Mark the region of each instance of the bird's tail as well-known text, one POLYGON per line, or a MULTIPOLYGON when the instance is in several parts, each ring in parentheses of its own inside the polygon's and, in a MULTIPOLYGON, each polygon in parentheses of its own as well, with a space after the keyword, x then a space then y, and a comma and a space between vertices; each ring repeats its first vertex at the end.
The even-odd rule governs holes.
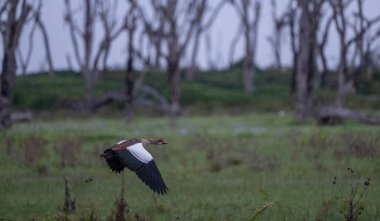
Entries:
POLYGON ((114 151, 111 149, 106 149, 103 153, 98 156, 102 159, 106 159, 112 156, 114 151))

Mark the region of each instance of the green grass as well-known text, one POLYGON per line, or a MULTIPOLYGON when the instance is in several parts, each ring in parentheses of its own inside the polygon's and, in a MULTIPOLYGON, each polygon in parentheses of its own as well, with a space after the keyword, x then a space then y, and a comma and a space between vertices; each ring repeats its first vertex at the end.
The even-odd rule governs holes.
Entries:
POLYGON ((99 220, 106 220, 119 193, 121 180, 120 175, 113 174, 97 156, 108 145, 120 140, 135 137, 162 137, 170 143, 166 146, 149 147, 170 190, 167 196, 156 196, 133 174, 126 170, 126 190, 125 197, 128 203, 131 217, 136 214, 148 220, 188 220, 252 220, 256 215, 258 220, 315 220, 319 217, 324 220, 344 220, 339 213, 342 196, 348 196, 350 183, 361 179, 372 178, 371 184, 363 201, 365 208, 358 220, 377 220, 380 216, 380 187, 377 183, 379 179, 380 169, 379 151, 380 143, 380 128, 350 123, 341 126, 321 127, 312 124, 297 122, 287 115, 281 117, 273 114, 250 114, 236 116, 222 115, 182 117, 174 127, 165 118, 137 118, 132 124, 128 125, 116 118, 59 119, 46 121, 42 120, 31 123, 16 124, 11 130, 0 132, 0 219, 27 220, 34 218, 41 220, 64 220, 60 210, 63 206, 64 196, 63 175, 69 179, 77 205, 77 212, 68 216, 72 220, 85 220, 90 212, 96 214, 99 220), (60 163, 61 159, 55 149, 66 140, 80 140, 76 150, 78 159, 74 164, 63 168, 60 163), (346 170, 347 166, 355 169, 354 177, 350 176, 346 170), (338 182, 335 186, 331 184, 334 175, 338 182), (84 183, 87 178, 93 178, 92 182, 84 183))

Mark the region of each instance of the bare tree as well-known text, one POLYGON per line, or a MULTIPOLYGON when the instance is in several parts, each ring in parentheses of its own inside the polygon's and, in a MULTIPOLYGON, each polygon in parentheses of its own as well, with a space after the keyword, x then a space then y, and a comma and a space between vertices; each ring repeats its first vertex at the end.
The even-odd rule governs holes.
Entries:
POLYGON ((355 18, 358 19, 359 27, 356 31, 354 28, 354 33, 349 39, 348 36, 350 25, 345 12, 346 12, 347 7, 354 1, 350 0, 336 0, 338 1, 329 0, 330 5, 333 12, 333 16, 336 29, 338 34, 340 47, 338 70, 337 71, 337 84, 338 82, 336 97, 335 102, 335 106, 339 108, 344 107, 345 100, 349 92, 353 90, 353 80, 355 76, 359 72, 359 69, 349 68, 349 63, 355 64, 356 53, 352 56, 352 60, 349 62, 349 52, 350 48, 354 46, 355 42, 357 45, 356 49, 359 53, 359 62, 364 62, 363 41, 363 37, 374 24, 380 20, 380 16, 370 20, 370 19, 365 18, 362 12, 362 0, 358 0, 358 16, 355 18))
MULTIPOLYGON (((162 11, 157 9, 161 6, 159 5, 164 3, 161 1, 157 1, 151 0, 150 3, 153 9, 153 16, 150 20, 146 16, 146 12, 142 9, 141 5, 138 5, 139 16, 140 20, 142 20, 144 28, 144 32, 142 36, 140 36, 140 45, 143 45, 145 37, 147 37, 150 43, 147 46, 154 49, 153 59, 151 59, 151 53, 148 53, 147 58, 148 56, 149 62, 147 63, 151 64, 152 62, 155 69, 161 69, 161 60, 163 56, 163 42, 165 37, 164 24, 165 26, 164 19, 164 15, 162 11)), ((146 60, 144 57, 144 59, 140 56, 141 59, 146 60)), ((139 54, 142 55, 142 53, 139 54)), ((139 47, 142 48, 144 47, 139 47)))
POLYGON ((201 0, 201 2, 196 10, 198 11, 198 16, 194 21, 195 25, 195 34, 193 42, 191 56, 190 61, 190 65, 186 73, 189 80, 193 79, 198 68, 196 62, 196 60, 199 48, 200 38, 202 34, 203 33, 209 29, 217 17, 223 6, 228 2, 224 0, 219 1, 219 3, 215 8, 212 13, 207 13, 209 7, 208 4, 208 0, 201 0), (207 18, 205 17, 209 14, 212 14, 207 18))
MULTIPOLYGON (((320 10, 325 1, 323 0, 314 0, 310 1, 304 0, 298 0, 298 6, 301 12, 300 19, 298 41, 299 41, 297 55, 296 53, 297 58, 295 70, 296 90, 296 118, 303 119, 308 116, 310 110, 311 94, 313 89, 317 68, 316 63, 317 41, 317 33, 320 21, 320 10)), ((290 25, 294 25, 293 20, 290 25)))
POLYGON ((34 41, 34 37, 36 29, 37 28, 38 28, 42 36, 42 42, 43 40, 46 56, 46 60, 48 64, 49 70, 49 74, 50 76, 54 74, 54 68, 51 53, 49 39, 47 31, 45 26, 42 20, 41 19, 41 13, 43 4, 43 0, 39 0, 36 8, 32 8, 32 16, 28 21, 34 20, 31 29, 29 33, 29 42, 27 51, 25 57, 24 57, 22 53, 21 48, 18 47, 17 51, 17 55, 18 61, 21 67, 22 74, 25 75, 31 59, 33 50, 34 41))
MULTIPOLYGON (((124 112, 127 122, 131 122, 133 118, 136 107, 143 107, 162 112, 168 112, 168 104, 166 98, 153 88, 145 84, 144 85, 145 74, 149 71, 154 70, 157 66, 157 61, 151 59, 151 49, 155 47, 155 43, 150 44, 146 44, 147 34, 144 19, 139 18, 142 12, 142 8, 138 5, 136 0, 125 0, 129 8, 126 12, 124 19, 124 29, 123 33, 126 33, 127 49, 125 77, 125 87, 123 91, 116 91, 110 92, 93 102, 92 108, 96 109, 111 102, 119 102, 124 103, 124 112), (141 63, 144 68, 137 73, 135 67, 135 63, 141 63), (138 38, 138 42, 134 40, 138 38), (147 46, 147 50, 143 49, 147 46)), ((158 31, 148 30, 152 32, 156 33, 158 31)))
POLYGON ((329 73, 329 69, 325 50, 331 25, 333 21, 333 17, 331 16, 329 16, 326 21, 325 27, 324 25, 321 35, 322 34, 321 38, 319 39, 317 43, 318 47, 318 52, 319 56, 322 66, 322 70, 320 74, 320 80, 319 85, 323 87, 325 87, 327 84, 327 78, 329 73))
POLYGON ((93 100, 93 95, 94 85, 98 78, 101 72, 100 69, 100 59, 103 58, 103 71, 106 71, 107 60, 112 42, 121 34, 125 27, 124 21, 118 28, 117 26, 114 11, 111 10, 116 8, 112 7, 112 3, 117 4, 112 1, 94 1, 88 0, 84 1, 83 25, 79 26, 74 17, 77 13, 83 10, 73 10, 70 3, 70 0, 65 0, 66 10, 65 20, 70 29, 70 34, 73 46, 75 58, 80 68, 82 74, 86 80, 85 92, 88 105, 90 106, 93 100), (104 35, 99 45, 95 47, 94 37, 95 33, 94 29, 97 17, 99 17, 101 21, 104 33, 104 35), (82 44, 78 44, 78 38, 81 40, 82 44), (82 45, 82 54, 80 51, 82 45))
POLYGON ((238 32, 244 32, 245 52, 243 66, 243 82, 245 90, 248 94, 252 94, 254 90, 254 83, 255 69, 256 65, 255 60, 257 46, 258 32, 258 27, 261 11, 261 6, 260 1, 255 1, 254 5, 251 0, 239 0, 241 1, 234 0, 229 1, 234 7, 239 17, 240 21, 240 26, 238 32))
POLYGON ((38 6, 36 10, 34 10, 34 16, 35 22, 39 29, 42 35, 43 39, 44 46, 45 50, 47 63, 49 68, 49 74, 51 77, 54 73, 54 67, 51 52, 48 34, 46 29, 45 25, 41 19, 40 14, 41 16, 42 4, 42 0, 39 0, 39 2, 38 6))
POLYGON ((198 20, 202 13, 202 8, 200 5, 202 2, 194 0, 190 1, 162 0, 160 1, 151 0, 150 5, 154 14, 150 19, 139 5, 140 17, 143 21, 144 26, 149 39, 159 53, 161 57, 165 59, 166 69, 168 75, 167 82, 169 87, 170 101, 170 115, 173 122, 180 111, 180 92, 179 88, 181 79, 180 72, 180 63, 184 56, 189 43, 193 35, 198 20))
POLYGON ((275 0, 271 0, 272 12, 272 19, 274 23, 273 34, 273 35, 266 37, 269 42, 272 48, 275 60, 275 64, 274 66, 275 68, 280 70, 282 69, 281 58, 281 54, 282 32, 286 25, 286 21, 287 13, 284 13, 280 16, 277 15, 277 1, 275 0))
POLYGON ((31 28, 28 38, 28 48, 25 57, 23 55, 20 47, 17 47, 17 61, 21 68, 21 73, 22 75, 26 75, 27 69, 29 65, 32 54, 34 43, 34 36, 37 25, 34 23, 31 28))
MULTIPOLYGON (((363 11, 363 0, 328 0, 332 12, 333 21, 337 31, 339 42, 340 51, 339 52, 339 61, 337 69, 337 85, 335 103, 331 106, 320 107, 318 115, 318 119, 320 123, 328 123, 333 119, 349 119, 358 121, 369 124, 380 124, 380 117, 370 115, 356 111, 351 110, 345 107, 345 101, 348 94, 355 90, 354 85, 354 81, 360 74, 365 72, 366 67, 368 67, 370 62, 368 58, 370 53, 372 44, 380 35, 380 31, 378 31, 374 34, 371 34, 372 27, 380 20, 380 15, 372 19, 365 18, 363 11), (348 9, 354 1, 357 3, 357 12, 354 12, 352 18, 354 19, 349 19, 347 15, 348 9)), ((325 31, 324 35, 327 35, 325 31)))
POLYGON ((15 87, 15 79, 17 66, 16 61, 16 51, 19 41, 19 39, 28 16, 30 14, 31 6, 26 1, 15 0, 11 1, 4 1, 0 3, 0 28, 3 40, 3 48, 4 48, 2 65, 0 91, 0 129, 10 127, 12 123, 11 120, 11 111, 12 103, 15 87), (5 14, 5 18, 3 21, 3 12, 5 14))
POLYGON ((356 37, 353 47, 354 47, 354 54, 351 64, 357 63, 358 64, 353 73, 354 87, 356 87, 357 82, 360 76, 367 73, 367 76, 370 76, 371 63, 372 63, 371 59, 372 49, 375 42, 380 36, 380 27, 377 28, 378 30, 374 32, 371 31, 372 27, 380 20, 380 16, 373 18, 375 19, 370 19, 365 16, 363 12, 363 6, 364 0, 357 0, 357 7, 358 11, 354 15, 355 18, 354 23, 349 23, 349 24, 354 32, 356 37))

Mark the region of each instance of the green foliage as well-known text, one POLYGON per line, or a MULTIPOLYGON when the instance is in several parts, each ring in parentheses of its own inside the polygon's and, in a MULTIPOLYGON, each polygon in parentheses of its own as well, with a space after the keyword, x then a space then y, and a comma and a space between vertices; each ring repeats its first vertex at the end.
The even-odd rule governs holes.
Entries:
MULTIPOLYGON (((201 72, 194 81, 182 81, 181 86, 181 102, 184 107, 193 107, 198 110, 205 111, 203 110, 211 111, 219 109, 236 109, 240 108, 251 109, 259 111, 277 111, 290 108, 289 101, 287 81, 289 77, 288 74, 280 73, 258 73, 256 80, 257 89, 255 94, 250 96, 245 93, 241 82, 241 73, 237 70, 229 71, 201 72)), ((60 110, 67 107, 68 102, 84 100, 84 79, 77 73, 64 71, 58 72, 56 76, 48 76, 47 73, 36 74, 18 77, 15 97, 14 102, 14 106, 18 109, 49 110, 60 110)), ((95 87, 95 96, 100 96, 110 91, 120 91, 124 90, 124 76, 122 72, 116 71, 101 77, 95 87)), ((167 88, 166 77, 164 74, 157 72, 146 73, 145 82, 167 97, 169 93, 167 88)), ((123 107, 113 106, 120 109, 123 107)))
POLYGON ((356 81, 356 89, 357 89, 359 93, 366 95, 372 95, 376 94, 379 95, 380 93, 380 70, 375 70, 372 74, 371 78, 370 76, 369 78, 368 74, 364 74, 360 75, 356 81))
MULTIPOLYGON (((292 110, 292 101, 290 95, 290 73, 269 70, 265 71, 258 70, 255 79, 255 91, 253 95, 247 95, 243 90, 241 69, 235 67, 229 70, 200 72, 193 81, 182 80, 180 88, 182 106, 196 112, 233 112, 240 111, 275 112, 283 110, 292 110)), ((84 101, 84 79, 80 74, 67 71, 60 71, 54 76, 50 76, 46 73, 35 74, 17 77, 17 84, 14 102, 15 109, 29 109, 41 111, 58 111, 68 109, 68 103, 73 102, 84 101)), ((380 102, 378 102, 380 76, 379 72, 375 72, 371 79, 363 75, 356 85, 357 93, 349 96, 347 100, 347 106, 360 109, 380 109, 380 102)), ((95 86, 94 96, 98 97, 112 91, 124 91, 124 71, 114 71, 101 77, 95 86)), ((163 72, 146 72, 145 83, 149 85, 168 98, 169 93, 166 81, 167 77, 163 72)), ((322 88, 315 91, 312 99, 315 106, 322 104, 330 104, 334 101, 335 93, 330 89, 322 88)), ((123 104, 109 106, 111 110, 122 111, 123 104)), ((135 78, 139 77, 137 72, 135 78)))

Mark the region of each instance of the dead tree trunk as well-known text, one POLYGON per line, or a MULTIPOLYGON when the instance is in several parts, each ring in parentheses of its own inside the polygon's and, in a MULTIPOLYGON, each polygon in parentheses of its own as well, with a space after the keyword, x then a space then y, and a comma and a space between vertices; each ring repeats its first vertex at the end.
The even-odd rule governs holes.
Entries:
POLYGON ((125 76, 125 80, 126 90, 125 88, 126 97, 125 112, 126 118, 128 122, 131 122, 134 114, 134 60, 135 52, 134 43, 134 39, 136 28, 136 1, 134 0, 129 0, 130 4, 130 9, 128 14, 125 19, 126 19, 130 18, 127 23, 128 23, 127 28, 126 26, 128 33, 128 45, 127 52, 128 50, 127 64, 125 76))
POLYGON ((325 26, 323 30, 322 37, 318 43, 318 51, 319 57, 321 61, 322 66, 322 70, 320 78, 320 82, 319 86, 324 87, 328 86, 327 85, 327 80, 329 72, 325 50, 326 44, 327 44, 328 36, 330 30, 331 24, 333 20, 333 16, 329 17, 325 26))
POLYGON ((348 83, 346 78, 347 68, 347 60, 346 56, 347 50, 346 43, 347 25, 344 13, 344 8, 343 1, 339 0, 336 4, 331 1, 330 2, 334 12, 334 19, 337 30, 339 35, 340 49, 340 57, 337 74, 337 81, 338 83, 335 104, 336 107, 343 107, 345 101, 346 95, 348 88, 348 83))
POLYGON ((293 56, 292 59, 292 70, 291 77, 290 94, 293 102, 291 103, 295 103, 295 100, 297 88, 297 82, 296 78, 298 57, 299 53, 299 47, 297 43, 298 38, 297 37, 297 32, 296 28, 297 28, 296 24, 298 15, 297 14, 297 9, 292 3, 295 1, 290 1, 290 3, 288 7, 288 12, 287 16, 289 27, 290 35, 291 47, 293 56))
POLYGON ((310 42, 310 48, 308 66, 309 70, 308 71, 308 92, 310 96, 317 85, 318 81, 317 75, 318 75, 317 59, 318 47, 317 34, 319 30, 321 16, 321 10, 322 6, 325 2, 325 0, 313 0, 312 3, 312 8, 309 13, 309 18, 311 25, 310 42))
POLYGON ((294 24, 297 19, 296 9, 291 4, 290 11, 290 23, 291 29, 292 45, 294 56, 295 72, 292 80, 293 91, 295 88, 296 114, 296 118, 301 119, 305 119, 309 114, 311 103, 311 95, 315 85, 316 65, 317 39, 316 38, 319 26, 320 12, 321 7, 325 0, 315 0, 311 1, 303 0, 297 0, 297 6, 300 10, 299 30, 298 37, 296 33, 294 24), (298 41, 298 49, 296 49, 296 41, 298 41))
POLYGON ((40 16, 40 11, 37 11, 35 17, 35 18, 37 25, 39 28, 43 37, 43 41, 45 49, 47 63, 49 68, 49 74, 50 76, 54 75, 54 67, 51 52, 50 46, 49 39, 44 23, 41 21, 40 16))
POLYGON ((380 125, 380 117, 378 116, 374 116, 370 115, 360 112, 351 110, 346 108, 332 106, 330 107, 324 107, 320 108, 318 115, 318 119, 317 119, 320 124, 329 124, 337 122, 340 122, 347 119, 356 121, 367 124, 376 125, 380 125))
POLYGON ((131 122, 132 119, 134 114, 134 104, 133 106, 134 97, 133 93, 134 89, 134 80, 133 71, 134 73, 133 63, 134 59, 132 55, 128 55, 127 65, 125 77, 126 91, 126 101, 125 110, 126 118, 128 122, 131 122))
POLYGON ((249 32, 245 32, 245 55, 243 63, 243 81, 245 90, 248 94, 252 94, 254 90, 254 84, 253 80, 255 72, 255 68, 253 62, 253 49, 251 43, 251 37, 249 32))
POLYGON ((243 64, 243 83, 245 90, 248 94, 252 94, 254 91, 255 62, 255 58, 257 46, 258 27, 261 11, 261 5, 259 1, 255 1, 253 8, 250 0, 240 0, 239 3, 236 1, 231 1, 231 3, 234 7, 239 16, 241 26, 244 32, 245 52, 243 64), (253 17, 250 15, 253 14, 253 17))
POLYGON ((94 24, 96 13, 96 9, 94 4, 89 0, 85 0, 84 29, 83 35, 84 53, 84 61, 82 70, 85 77, 87 79, 85 89, 86 99, 89 104, 91 104, 93 100, 93 85, 95 76, 94 72, 90 70, 90 64, 93 47, 93 38, 94 34, 93 32, 94 28, 94 24))
POLYGON ((308 2, 305 0, 300 0, 299 3, 301 10, 300 28, 299 39, 299 51, 296 72, 297 89, 296 94, 296 117, 299 119, 304 119, 307 115, 309 107, 309 100, 308 79, 309 63, 310 45, 311 31, 312 33, 311 26, 311 22, 309 18, 308 2))
POLYGON ((172 121, 174 122, 176 117, 179 113, 180 109, 180 92, 179 88, 180 82, 180 76, 178 67, 179 63, 179 61, 177 61, 173 59, 173 60, 168 61, 167 67, 168 75, 168 80, 169 90, 171 95, 170 100, 170 109, 172 121))
POLYGON ((32 26, 31 30, 28 37, 28 48, 25 57, 25 59, 23 55, 20 47, 17 48, 17 53, 18 63, 21 67, 21 73, 24 77, 27 73, 27 69, 29 65, 32 54, 34 43, 34 36, 36 28, 36 24, 34 23, 32 26))
POLYGON ((286 14, 284 14, 279 17, 277 15, 277 7, 276 0, 271 0, 272 12, 272 18, 274 25, 273 31, 273 35, 272 35, 267 38, 272 48, 275 60, 274 62, 274 66, 277 70, 281 70, 282 68, 281 55, 281 49, 282 33, 284 28, 286 24, 286 14))
POLYGON ((24 1, 20 4, 20 0, 16 0, 12 1, 9 1, 3 4, 8 4, 7 15, 6 21, 0 25, 4 25, 1 29, 2 31, 4 44, 4 51, 2 65, 0 92, 0 129, 8 128, 12 125, 11 118, 11 111, 13 98, 15 87, 15 79, 17 66, 16 61, 16 51, 21 33, 27 18, 31 9, 28 3, 24 1), (20 9, 21 11, 17 10, 20 9))

